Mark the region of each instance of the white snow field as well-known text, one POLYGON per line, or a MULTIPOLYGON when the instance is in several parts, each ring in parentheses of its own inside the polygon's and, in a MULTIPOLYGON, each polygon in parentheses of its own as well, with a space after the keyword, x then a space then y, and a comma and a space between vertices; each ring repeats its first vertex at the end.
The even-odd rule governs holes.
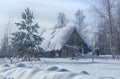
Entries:
POLYGON ((113 60, 110 56, 107 57, 103 56, 98 58, 97 58, 93 64, 92 61, 92 60, 88 58, 89 59, 84 59, 72 60, 69 58, 41 58, 41 61, 23 62, 24 61, 16 63, 15 63, 11 65, 9 64, 5 64, 5 63, 0 66, 0 79, 120 79, 120 61, 116 60, 118 59, 113 60))

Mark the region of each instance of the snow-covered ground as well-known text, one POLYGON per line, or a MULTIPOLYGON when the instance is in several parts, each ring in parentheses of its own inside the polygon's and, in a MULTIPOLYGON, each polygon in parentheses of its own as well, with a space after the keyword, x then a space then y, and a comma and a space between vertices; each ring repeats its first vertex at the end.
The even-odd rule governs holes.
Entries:
POLYGON ((96 58, 94 63, 92 63, 92 60, 88 58, 88 59, 71 60, 70 58, 42 58, 41 61, 23 62, 19 62, 12 65, 8 64, 2 64, 0 67, 0 79, 120 79, 120 61, 116 60, 117 59, 113 60, 110 56, 101 56, 103 57, 96 58))

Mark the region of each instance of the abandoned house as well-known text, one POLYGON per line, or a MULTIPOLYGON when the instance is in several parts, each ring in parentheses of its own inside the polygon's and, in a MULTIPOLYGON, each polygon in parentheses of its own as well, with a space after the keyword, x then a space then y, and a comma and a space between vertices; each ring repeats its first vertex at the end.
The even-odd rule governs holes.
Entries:
POLYGON ((49 30, 43 33, 42 37, 44 38, 43 43, 42 41, 41 46, 45 51, 46 52, 44 56, 47 57, 67 57, 80 56, 86 54, 86 53, 91 51, 90 46, 86 40, 76 27, 72 26, 68 27, 66 27, 58 29, 55 29, 49 30))

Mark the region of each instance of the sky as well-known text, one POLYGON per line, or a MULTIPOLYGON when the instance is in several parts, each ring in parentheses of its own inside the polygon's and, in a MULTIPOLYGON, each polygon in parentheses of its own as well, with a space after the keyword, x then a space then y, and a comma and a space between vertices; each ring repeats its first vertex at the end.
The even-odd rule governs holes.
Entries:
POLYGON ((50 29, 54 27, 57 22, 57 17, 59 12, 61 12, 65 13, 67 18, 70 20, 68 25, 72 26, 73 25, 72 22, 74 20, 75 16, 74 16, 76 11, 79 9, 83 10, 85 15, 86 15, 86 17, 85 22, 86 22, 88 26, 87 27, 88 29, 93 28, 94 24, 93 26, 94 19, 92 14, 91 16, 90 7, 93 3, 94 5, 94 0, 0 0, 0 35, 3 35, 6 31, 7 27, 8 28, 12 31, 16 31, 17 27, 14 23, 16 22, 20 22, 21 18, 21 12, 23 12, 26 7, 28 7, 33 11, 35 19, 35 21, 39 23, 40 27, 46 29, 50 29))

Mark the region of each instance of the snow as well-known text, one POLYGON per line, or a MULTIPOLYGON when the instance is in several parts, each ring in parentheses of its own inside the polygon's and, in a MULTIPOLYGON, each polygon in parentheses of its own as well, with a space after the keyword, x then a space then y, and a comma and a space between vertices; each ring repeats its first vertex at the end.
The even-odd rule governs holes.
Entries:
POLYGON ((52 66, 50 67, 49 67, 45 70, 50 71, 55 71, 60 69, 56 66, 52 66))
POLYGON ((70 71, 68 70, 63 68, 58 71, 65 72, 70 71))
POLYGON ((99 58, 95 58, 95 62, 92 62, 92 60, 88 58, 86 59, 79 59, 78 61, 76 60, 72 60, 69 58, 41 58, 41 61, 34 61, 30 62, 26 61, 23 62, 23 61, 17 63, 11 64, 13 65, 5 64, 1 65, 0 68, 0 79, 120 79, 120 61, 119 61, 115 59, 113 60, 111 56, 100 56, 99 58))
MULTIPOLYGON (((21 79, 77 79, 81 78, 82 79, 82 78, 87 79, 91 79, 89 78, 93 79, 97 79, 94 77, 92 77, 87 74, 81 73, 67 72, 60 71, 58 72, 59 71, 54 71, 54 68, 56 69, 56 67, 52 67, 49 69, 51 70, 43 71, 37 69, 27 68, 22 68, 16 67, 18 68, 12 68, 8 70, 6 70, 3 74, 4 76, 8 76, 8 78, 21 79)), ((0 73, 3 73, 1 71, 5 70, 3 69, 5 68, 1 69, 0 68, 0 73)))
POLYGON ((84 74, 89 75, 89 73, 85 71, 81 71, 80 74, 84 74))
POLYGON ((26 65, 22 63, 19 63, 15 66, 18 67, 26 67, 26 65))
POLYGON ((41 47, 46 51, 56 50, 60 50, 64 45, 67 41, 74 30, 76 30, 85 43, 90 47, 90 45, 80 32, 77 30, 75 26, 71 26, 62 28, 58 29, 55 29, 49 30, 43 33, 42 37, 44 38, 43 42, 41 43, 41 47))
POLYGON ((4 67, 10 67, 10 65, 8 64, 4 64, 0 66, 1 68, 4 67))

